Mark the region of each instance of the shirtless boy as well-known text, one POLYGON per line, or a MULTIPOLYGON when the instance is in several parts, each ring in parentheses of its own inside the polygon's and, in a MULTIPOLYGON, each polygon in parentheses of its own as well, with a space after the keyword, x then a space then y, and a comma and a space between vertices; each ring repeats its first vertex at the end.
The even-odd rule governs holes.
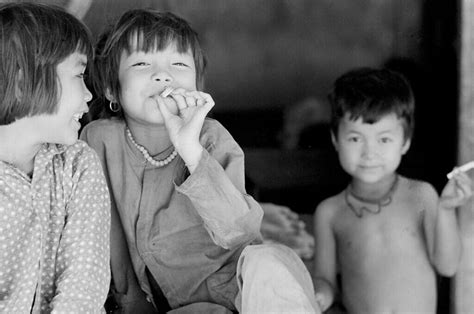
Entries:
POLYGON ((410 86, 399 74, 383 69, 359 69, 347 73, 337 80, 330 95, 332 110, 332 140, 342 167, 353 179, 344 191, 323 201, 317 208, 314 217, 315 241, 315 277, 316 297, 322 310, 329 308, 338 292, 336 276, 341 275, 341 299, 349 313, 436 313, 436 272, 447 277, 455 274, 461 254, 461 245, 456 217, 456 208, 465 203, 472 194, 472 182, 464 171, 456 171, 439 196, 433 187, 428 183, 403 177, 396 172, 402 157, 409 149, 413 126, 414 99, 410 86))

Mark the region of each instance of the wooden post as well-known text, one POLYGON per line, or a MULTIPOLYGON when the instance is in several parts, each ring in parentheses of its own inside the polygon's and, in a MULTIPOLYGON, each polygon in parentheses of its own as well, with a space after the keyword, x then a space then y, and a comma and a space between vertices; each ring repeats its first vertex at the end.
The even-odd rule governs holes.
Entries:
MULTIPOLYGON (((461 0, 459 12, 461 20, 460 25, 461 40, 460 59, 460 67, 459 71, 460 77, 459 93, 460 91, 459 117, 458 164, 462 164, 474 159, 474 1, 470 0, 461 0)), ((468 204, 459 210, 458 214, 463 244, 463 255, 459 269, 453 281, 452 288, 452 312, 456 314, 462 314, 473 313, 474 309, 474 198, 472 198, 468 204)), ((474 179, 473 170, 470 177, 474 179)))

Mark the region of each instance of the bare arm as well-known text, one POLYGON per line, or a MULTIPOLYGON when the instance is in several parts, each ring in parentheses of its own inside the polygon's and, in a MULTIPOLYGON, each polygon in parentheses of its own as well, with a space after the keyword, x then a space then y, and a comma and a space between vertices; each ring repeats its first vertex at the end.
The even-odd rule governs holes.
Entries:
POLYGON ((471 187, 471 182, 465 173, 458 173, 449 181, 443 190, 439 199, 434 191, 428 191, 428 206, 425 210, 425 219, 424 223, 429 247, 430 257, 432 263, 438 272, 444 276, 450 276, 454 275, 457 269, 462 250, 456 213, 455 209, 465 203, 472 194, 471 187))
POLYGON ((336 254, 336 242, 332 227, 332 218, 336 209, 329 199, 318 206, 314 215, 315 256, 314 261, 314 280, 316 299, 322 311, 324 311, 330 307, 334 300, 336 292, 337 261, 336 254))

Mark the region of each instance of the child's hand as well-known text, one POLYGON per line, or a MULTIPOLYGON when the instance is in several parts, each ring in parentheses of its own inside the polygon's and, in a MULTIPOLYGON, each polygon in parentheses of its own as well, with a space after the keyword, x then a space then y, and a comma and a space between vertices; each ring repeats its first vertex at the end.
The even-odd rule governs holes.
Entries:
POLYGON ((320 292, 316 292, 315 297, 316 302, 318 307, 319 307, 320 313, 322 313, 328 309, 329 307, 329 306, 326 301, 327 298, 325 297, 323 293, 320 292))
POLYGON ((201 157, 202 147, 199 141, 199 137, 205 117, 214 105, 214 101, 210 95, 206 93, 198 91, 187 91, 181 88, 177 88, 171 92, 170 97, 176 102, 178 110, 177 116, 170 111, 161 96, 155 96, 159 109, 162 115, 172 143, 192 174, 201 157))
POLYGON ((280 233, 282 232, 294 234, 299 234, 305 230, 305 223, 301 220, 299 218, 298 214, 294 212, 289 208, 285 206, 278 205, 271 203, 260 203, 264 213, 262 225, 265 224, 277 227, 280 233))
POLYGON ((439 203, 441 208, 450 209, 454 209, 466 203, 468 199, 472 196, 472 181, 467 174, 461 171, 457 171, 459 172, 454 172, 452 178, 448 182, 442 192, 439 203))

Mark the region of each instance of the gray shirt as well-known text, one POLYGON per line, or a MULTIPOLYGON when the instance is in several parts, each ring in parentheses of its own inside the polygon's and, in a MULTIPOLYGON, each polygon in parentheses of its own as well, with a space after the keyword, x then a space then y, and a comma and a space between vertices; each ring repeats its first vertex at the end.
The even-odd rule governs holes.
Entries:
MULTIPOLYGON (((235 277, 237 260, 244 247, 252 242, 260 242, 259 230, 263 213, 258 203, 245 193, 244 158, 242 150, 224 127, 215 120, 206 119, 199 140, 205 149, 196 170, 190 176, 183 161, 178 157, 165 167, 157 168, 147 163, 141 152, 135 147, 125 133, 125 121, 111 119, 94 121, 85 127, 81 136, 99 155, 108 181, 112 202, 112 210, 116 210, 122 224, 134 270, 142 289, 151 297, 150 287, 145 272, 146 266, 158 283, 172 308, 198 302, 208 302, 220 304, 234 310, 234 299, 238 291, 235 277)), ((111 247, 112 258, 123 258, 114 253, 114 246, 121 246, 113 237, 111 247)), ((162 159, 171 153, 165 151, 154 158, 162 159)), ((113 273, 115 283, 121 279, 113 273)))

